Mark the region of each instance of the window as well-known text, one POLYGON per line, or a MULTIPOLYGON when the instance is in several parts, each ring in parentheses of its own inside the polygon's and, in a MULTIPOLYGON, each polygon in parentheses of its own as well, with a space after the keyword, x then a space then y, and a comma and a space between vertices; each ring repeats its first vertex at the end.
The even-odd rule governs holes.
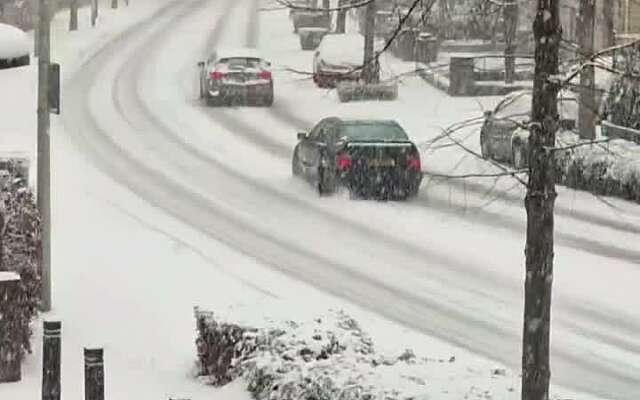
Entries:
POLYGON ((399 125, 391 123, 369 122, 359 122, 357 123, 347 123, 342 126, 341 136, 354 141, 404 141, 408 140, 408 136, 399 125))
POLYGON ((323 131, 326 125, 326 121, 321 121, 313 128, 309 135, 309 139, 312 141, 318 141, 322 140, 323 131))
POLYGON ((218 60, 217 64, 223 64, 227 66, 231 69, 244 69, 248 68, 251 69, 255 69, 266 68, 266 62, 258 58, 234 57, 224 58, 218 60))

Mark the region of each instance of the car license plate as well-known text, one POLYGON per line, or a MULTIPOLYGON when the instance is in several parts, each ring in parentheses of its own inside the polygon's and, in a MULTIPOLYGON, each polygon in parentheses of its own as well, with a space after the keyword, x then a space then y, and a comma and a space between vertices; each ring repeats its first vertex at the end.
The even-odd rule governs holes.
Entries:
POLYGON ((388 159, 372 159, 368 161, 368 165, 371 167, 391 167, 395 166, 395 160, 391 158, 386 158, 388 159))

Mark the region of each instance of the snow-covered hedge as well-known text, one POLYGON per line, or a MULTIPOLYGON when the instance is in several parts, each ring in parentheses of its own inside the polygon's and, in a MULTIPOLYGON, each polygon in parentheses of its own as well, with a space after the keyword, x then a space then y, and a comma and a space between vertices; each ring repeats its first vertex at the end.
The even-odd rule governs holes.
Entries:
MULTIPOLYGON (((558 178, 560 184, 580 190, 586 190, 598 195, 613 196, 640 203, 640 146, 634 143, 620 139, 616 139, 606 143, 591 144, 579 146, 573 149, 557 152, 558 178)), ((570 144, 576 140, 568 142, 570 144)))
MULTIPOLYGON (((330 310, 326 314, 304 322, 280 322, 268 320, 260 328, 219 320, 214 314, 196 309, 198 359, 199 375, 209 384, 220 386, 240 377, 246 381, 248 389, 257 400, 286 400, 313 399, 319 400, 404 399, 416 398, 427 393, 425 371, 427 362, 433 364, 435 360, 419 359, 409 350, 394 356, 385 356, 377 353, 370 337, 363 331, 355 320, 343 312, 330 310)), ((440 363, 455 363, 455 358, 436 361, 440 363)))
POLYGON ((32 336, 31 323, 38 311, 40 295, 40 221, 33 194, 26 185, 26 177, 17 177, 18 168, 10 165, 10 171, 1 170, 2 198, 1 204, 2 228, 0 233, 2 253, 0 267, 0 271, 9 271, 20 274, 19 295, 6 300, 0 301, 0 318, 11 323, 7 324, 8 328, 0 330, 0 354, 6 362, 8 358, 16 357, 22 360, 26 353, 31 351, 30 340, 32 336))
POLYGON ((336 87, 339 99, 342 102, 369 100, 395 100, 398 96, 398 84, 396 81, 384 82, 373 84, 364 84, 357 82, 343 81, 338 83, 336 87))

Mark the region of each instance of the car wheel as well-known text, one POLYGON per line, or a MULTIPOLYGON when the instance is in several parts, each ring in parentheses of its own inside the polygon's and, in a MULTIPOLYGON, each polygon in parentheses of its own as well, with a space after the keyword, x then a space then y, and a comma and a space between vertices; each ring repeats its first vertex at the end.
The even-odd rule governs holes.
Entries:
POLYGON ((520 144, 512 144, 512 162, 515 169, 523 169, 527 167, 527 155, 525 149, 525 147, 520 144))
POLYGON ((335 179, 327 169, 321 166, 318 173, 319 177, 318 181, 317 188, 319 195, 324 196, 333 194, 335 191, 335 179))
POLYGON ((292 174, 294 177, 298 177, 302 176, 302 169, 300 163, 297 146, 292 157, 292 174))
POLYGON ((319 74, 315 73, 314 75, 313 73, 313 80, 317 87, 321 88, 325 87, 324 86, 323 82, 319 74))
POLYGON ((268 95, 266 95, 262 102, 265 107, 270 107, 273 105, 274 99, 274 94, 272 90, 268 95))
POLYGON ((483 135, 480 136, 481 154, 484 159, 492 159, 493 157, 490 146, 488 140, 484 138, 486 137, 483 135))
POLYGON ((221 99, 216 97, 209 96, 205 96, 205 98, 207 106, 214 107, 220 106, 221 104, 221 99))

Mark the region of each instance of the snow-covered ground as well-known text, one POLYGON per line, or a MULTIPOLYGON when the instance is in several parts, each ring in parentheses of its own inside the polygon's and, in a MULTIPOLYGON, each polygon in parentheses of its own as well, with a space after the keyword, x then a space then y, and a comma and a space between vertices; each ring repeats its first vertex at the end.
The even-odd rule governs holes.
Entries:
MULTIPOLYGON (((98 28, 67 34, 65 15, 57 17, 54 26, 54 60, 63 62, 66 84, 62 119, 53 117, 54 207, 54 313, 63 320, 63 390, 66 397, 82 396, 82 346, 105 346, 108 399, 183 397, 202 400, 218 394, 188 377, 195 355, 193 305, 226 313, 231 320, 239 307, 255 317, 265 313, 293 317, 322 311, 326 307, 343 308, 356 317, 382 350, 397 351, 409 347, 418 354, 457 361, 433 381, 451 381, 448 396, 435 386, 430 393, 443 399, 459 399, 473 387, 485 388, 496 399, 518 399, 519 338, 521 329, 524 216, 519 204, 452 187, 427 185, 421 198, 410 204, 351 202, 342 197, 318 200, 310 188, 291 179, 289 158, 297 128, 306 128, 326 115, 389 116, 398 119, 418 142, 430 140, 446 125, 480 113, 477 99, 451 99, 416 78, 406 78, 398 102, 339 104, 334 93, 316 89, 308 79, 283 70, 276 73, 276 103, 273 109, 208 110, 197 103, 196 64, 213 46, 259 45, 276 66, 310 70, 311 52, 302 52, 284 12, 263 12, 259 24, 251 24, 258 1, 137 0, 128 8, 102 11, 98 28), (504 363, 513 369, 504 377, 491 377, 491 371, 504 363)), ((554 377, 556 381, 605 398, 636 399, 638 386, 640 303, 634 283, 638 281, 638 254, 633 248, 638 232, 638 207, 621 202, 616 211, 583 193, 567 192, 573 199, 561 198, 554 298, 554 377)), ((0 386, 0 398, 31 398, 39 394, 39 331, 35 354, 27 359, 23 383, 0 386)), ((426 157, 425 164, 448 171, 461 156, 459 148, 426 157)), ((26 138, 34 129, 34 120, 20 117, 7 120, 11 130, 26 138)), ((247 398, 241 387, 234 385, 219 394, 225 398, 247 398)), ((563 398, 595 398, 555 388, 563 398)), ((411 66, 390 60, 387 66, 402 72, 411 66)), ((481 162, 467 159, 465 168, 477 172, 481 162)), ((24 76, 24 85, 34 85, 33 75, 24 76)), ((34 144, 25 138, 19 147, 34 144)))

